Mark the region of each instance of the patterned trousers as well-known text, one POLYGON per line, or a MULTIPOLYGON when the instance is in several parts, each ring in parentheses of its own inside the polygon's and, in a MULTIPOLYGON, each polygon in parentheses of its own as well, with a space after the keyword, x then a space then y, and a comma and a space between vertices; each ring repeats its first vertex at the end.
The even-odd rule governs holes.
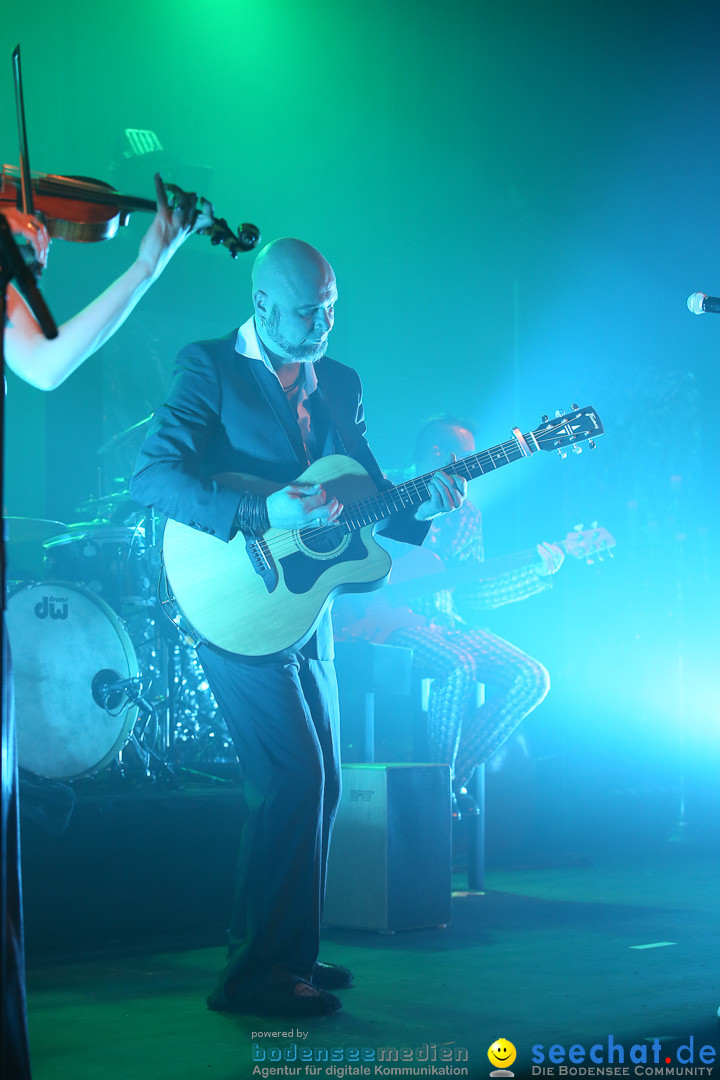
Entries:
POLYGON ((467 781, 475 765, 484 762, 497 750, 513 731, 546 697, 550 686, 549 674, 543 665, 508 642, 484 629, 451 630, 430 626, 396 630, 388 638, 389 644, 413 648, 413 674, 432 679, 428 710, 428 736, 430 761, 450 764, 455 784, 461 785, 467 781), (487 703, 478 708, 476 702, 476 685, 483 682, 491 692, 487 703))

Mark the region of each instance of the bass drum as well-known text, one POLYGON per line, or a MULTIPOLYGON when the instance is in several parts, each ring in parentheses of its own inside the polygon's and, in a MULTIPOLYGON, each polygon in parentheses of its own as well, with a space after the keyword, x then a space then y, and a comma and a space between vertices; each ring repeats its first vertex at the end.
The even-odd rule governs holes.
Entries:
POLYGON ((19 765, 38 776, 67 781, 95 773, 113 761, 130 736, 139 710, 125 690, 116 688, 113 684, 139 678, 136 652, 118 617, 104 601, 85 589, 61 583, 45 583, 23 588, 8 599, 7 626, 12 655, 19 765))

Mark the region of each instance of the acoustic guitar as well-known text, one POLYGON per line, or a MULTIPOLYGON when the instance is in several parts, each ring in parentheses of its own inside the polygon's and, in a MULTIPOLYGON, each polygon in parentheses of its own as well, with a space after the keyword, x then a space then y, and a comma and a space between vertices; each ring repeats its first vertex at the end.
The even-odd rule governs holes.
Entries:
MULTIPOLYGON (((324 527, 308 526, 294 530, 269 529, 258 534, 240 532, 228 543, 172 519, 166 522, 163 538, 163 564, 170 595, 193 638, 246 658, 258 658, 302 645, 310 638, 334 595, 377 589, 388 579, 392 558, 372 537, 376 525, 400 511, 415 507, 427 500, 431 472, 380 491, 358 462, 340 454, 319 459, 299 476, 297 482, 322 485, 329 499, 336 496, 344 508, 335 525, 324 527)), ((601 435, 604 429, 594 407, 574 408, 570 413, 550 419, 544 416, 540 426, 526 435, 514 427, 512 439, 459 460, 451 466, 454 473, 471 480, 542 450, 566 456, 568 448, 579 453, 580 443, 601 435)), ((278 489, 256 478, 233 474, 220 477, 222 484, 240 489, 269 492, 278 489)))

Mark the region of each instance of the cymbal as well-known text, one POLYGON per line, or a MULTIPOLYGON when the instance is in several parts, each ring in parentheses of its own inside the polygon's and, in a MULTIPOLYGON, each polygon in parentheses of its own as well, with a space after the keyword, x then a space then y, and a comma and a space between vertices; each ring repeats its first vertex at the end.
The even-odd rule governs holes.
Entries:
POLYGON ((68 526, 61 522, 49 519, 38 519, 18 517, 4 517, 8 545, 34 543, 41 544, 45 540, 51 537, 67 531, 68 526))
POLYGON ((128 439, 135 435, 141 434, 148 425, 152 419, 153 413, 151 415, 120 432, 113 436, 96 451, 97 455, 104 455, 122 444, 128 439))
POLYGON ((102 511, 102 516, 105 516, 119 506, 132 502, 129 492, 126 488, 125 490, 112 492, 106 495, 92 497, 76 507, 76 512, 80 513, 95 512, 102 511))
POLYGON ((93 515, 96 522, 125 523, 147 515, 147 508, 141 506, 132 499, 128 490, 117 491, 104 496, 95 497, 76 507, 76 513, 83 515, 93 515))

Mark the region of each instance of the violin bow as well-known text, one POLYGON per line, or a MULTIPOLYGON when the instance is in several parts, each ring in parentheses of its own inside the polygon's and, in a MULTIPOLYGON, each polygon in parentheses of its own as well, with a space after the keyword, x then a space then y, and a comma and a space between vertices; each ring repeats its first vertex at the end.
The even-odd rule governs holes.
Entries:
MULTIPOLYGON (((29 159, 22 82, 20 48, 19 43, 13 51, 12 56, 18 126, 22 211, 29 216, 34 216, 32 181, 29 159)), ((239 226, 237 232, 233 232, 225 219, 213 215, 211 223, 207 226, 197 230, 199 235, 207 236, 213 246, 221 245, 227 248, 233 258, 256 247, 261 237, 260 230, 254 224, 244 223, 239 226)), ((117 201, 122 207, 123 201, 129 209, 137 208, 137 204, 143 203, 142 209, 150 209, 149 200, 139 200, 121 196, 117 193, 105 191, 96 201, 114 206, 117 201)), ((177 199, 183 192, 173 184, 165 184, 166 189, 177 199)), ((49 179, 71 185, 72 178, 53 177, 49 179)), ((62 193, 67 198, 74 197, 66 188, 62 193)), ((85 198, 85 192, 81 190, 75 197, 79 199, 85 198)), ((86 189, 88 185, 78 180, 77 187, 86 189)), ((37 274, 42 269, 36 262, 33 272, 37 274)))
MULTIPOLYGON (((33 260, 25 259, 15 242, 4 219, 5 247, 12 246, 13 254, 17 253, 17 263, 15 267, 15 277, 16 283, 25 297, 46 338, 55 338, 58 333, 57 326, 36 284, 36 280, 42 269, 33 252, 33 260)), ((20 150, 22 211, 30 216, 34 215, 32 188, 28 157, 20 58, 20 46, 16 45, 12 55, 17 110, 20 150)))
POLYGON ((13 51, 12 58, 18 127, 21 184, 22 208, 23 213, 33 217, 34 213, 31 174, 30 169, 22 82, 20 48, 19 43, 13 51))

